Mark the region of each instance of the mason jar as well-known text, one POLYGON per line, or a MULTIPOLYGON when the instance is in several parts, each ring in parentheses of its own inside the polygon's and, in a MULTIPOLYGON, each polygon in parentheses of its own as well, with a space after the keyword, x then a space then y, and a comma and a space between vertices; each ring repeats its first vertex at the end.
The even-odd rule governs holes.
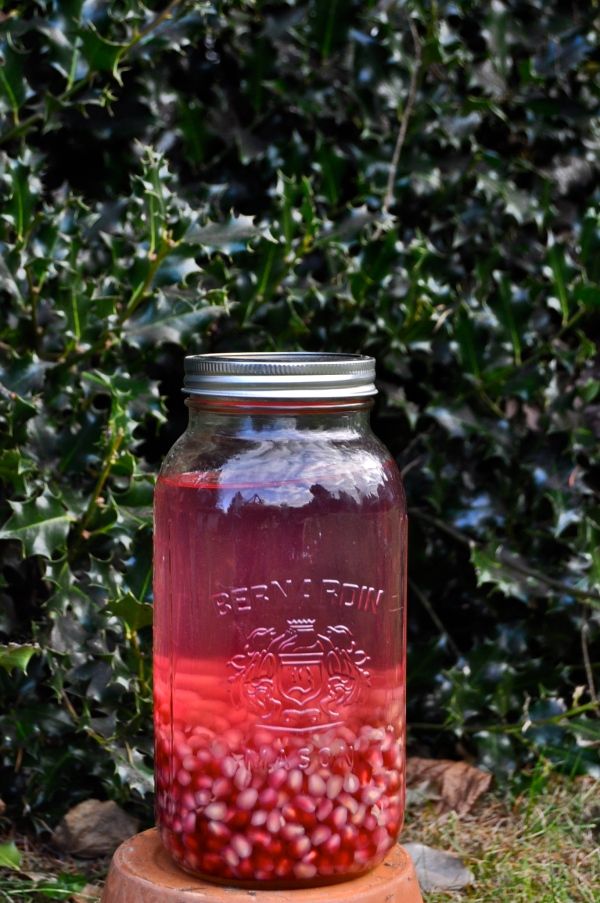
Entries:
POLYGON ((213 881, 261 889, 320 885, 353 877, 377 866, 395 842, 403 820, 405 748, 405 616, 407 524, 405 502, 399 472, 390 454, 369 428, 369 414, 375 392, 373 358, 360 355, 298 352, 213 354, 186 357, 184 374, 190 425, 165 458, 155 493, 154 666, 157 822, 164 845, 181 868, 213 881))

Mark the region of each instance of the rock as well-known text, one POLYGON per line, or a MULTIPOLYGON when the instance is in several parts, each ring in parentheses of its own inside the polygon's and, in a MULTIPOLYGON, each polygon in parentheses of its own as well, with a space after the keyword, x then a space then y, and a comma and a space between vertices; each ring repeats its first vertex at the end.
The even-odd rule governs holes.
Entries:
POLYGON ((403 846, 412 858, 422 891, 426 893, 439 890, 459 890, 473 883, 474 877, 471 871, 465 867, 460 859, 452 854, 417 843, 404 843, 403 846))
POLYGON ((52 839, 55 845, 65 852, 84 858, 93 858, 112 854, 119 844, 137 832, 138 821, 126 813, 113 801, 102 801, 91 799, 77 805, 66 814, 54 832, 52 839))

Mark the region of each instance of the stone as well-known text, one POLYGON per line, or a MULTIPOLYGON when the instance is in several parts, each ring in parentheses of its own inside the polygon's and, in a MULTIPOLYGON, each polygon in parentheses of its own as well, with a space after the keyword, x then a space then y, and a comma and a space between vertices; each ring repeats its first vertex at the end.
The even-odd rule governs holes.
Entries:
POLYGON ((52 838, 53 844, 63 851, 80 858, 94 858, 109 855, 126 839, 136 833, 139 822, 125 812, 113 801, 104 801, 89 799, 77 805, 66 814, 55 830, 52 838))
POLYGON ((453 854, 432 848, 419 843, 404 843, 404 848, 413 860, 422 892, 431 892, 441 890, 459 890, 473 883, 474 879, 473 873, 465 867, 461 860, 453 854))

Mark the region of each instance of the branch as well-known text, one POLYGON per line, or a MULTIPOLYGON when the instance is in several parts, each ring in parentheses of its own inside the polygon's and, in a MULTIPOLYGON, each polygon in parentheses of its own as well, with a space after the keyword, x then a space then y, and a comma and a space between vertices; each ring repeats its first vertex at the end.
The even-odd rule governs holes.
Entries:
MULTIPOLYGON (((542 584, 563 594, 591 603, 593 607, 600 607, 600 594, 591 590, 583 590, 564 583, 528 565, 516 560, 512 554, 501 548, 497 552, 498 561, 514 572, 533 579, 542 584)), ((419 519, 434 526, 454 539, 461 544, 472 549, 479 547, 478 543, 466 534, 438 518, 418 509, 411 509, 409 513, 414 515, 419 519)))
POLYGON ((596 706, 600 706, 600 701, 597 694, 594 679, 593 666, 590 658, 588 642, 589 628, 587 617, 587 612, 584 612, 584 619, 581 628, 581 646, 585 672, 588 685, 588 691, 591 699, 596 706))
POLYGON ((172 0, 165 9, 160 13, 144 28, 139 31, 123 49, 119 56, 119 61, 134 47, 149 34, 156 30, 162 22, 171 17, 176 7, 180 4, 181 0, 172 0))
POLYGON ((472 734, 482 732, 511 734, 517 737, 527 734, 528 729, 554 725, 563 726, 565 721, 596 709, 596 704, 592 702, 573 707, 567 711, 540 719, 516 723, 494 723, 490 724, 484 723, 464 724, 458 725, 450 723, 407 722, 409 730, 418 730, 437 731, 472 734))
POLYGON ((413 581, 409 580, 409 588, 423 606, 440 633, 445 639, 448 645, 458 660, 462 657, 462 653, 437 614, 431 603, 427 597, 413 581))
MULTIPOLYGON (((422 60, 422 49, 420 39, 415 25, 412 19, 408 19, 415 51, 414 63, 411 74, 406 104, 401 119, 398 133, 390 165, 386 187, 382 205, 381 213, 382 221, 388 212, 394 198, 394 190, 398 167, 410 120, 416 100, 417 89, 422 60)), ((381 225, 377 237, 380 233, 381 225)))
MULTIPOLYGON (((169 18, 175 7, 180 4, 181 0, 172 0, 165 9, 160 13, 144 28, 135 34, 128 44, 124 45, 118 57, 118 63, 144 38, 158 27, 165 19, 169 18)), ((29 117, 0 134, 0 146, 16 137, 27 133, 34 126, 45 118, 44 112, 37 112, 30 115, 29 117)), ((90 71, 83 77, 66 88, 61 94, 54 98, 56 104, 61 105, 71 98, 90 83, 98 72, 90 71)))

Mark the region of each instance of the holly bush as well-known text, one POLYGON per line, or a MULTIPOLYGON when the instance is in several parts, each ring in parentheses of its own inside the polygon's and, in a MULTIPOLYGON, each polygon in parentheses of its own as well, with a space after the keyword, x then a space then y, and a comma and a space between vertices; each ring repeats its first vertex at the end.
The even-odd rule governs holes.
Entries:
POLYGON ((32 0, 0 5, 0 290, 1 294, 0 587, 1 792, 14 819, 41 829, 75 801, 92 795, 116 798, 148 816, 151 796, 151 506, 153 482, 162 457, 186 424, 180 389, 184 353, 281 349, 360 351, 377 357, 380 393, 372 421, 404 472, 410 507, 409 740, 420 752, 472 757, 502 777, 540 763, 572 772, 597 768, 600 578, 600 379, 596 342, 600 331, 599 54, 596 5, 547 0, 397 0, 154 0, 32 0))

